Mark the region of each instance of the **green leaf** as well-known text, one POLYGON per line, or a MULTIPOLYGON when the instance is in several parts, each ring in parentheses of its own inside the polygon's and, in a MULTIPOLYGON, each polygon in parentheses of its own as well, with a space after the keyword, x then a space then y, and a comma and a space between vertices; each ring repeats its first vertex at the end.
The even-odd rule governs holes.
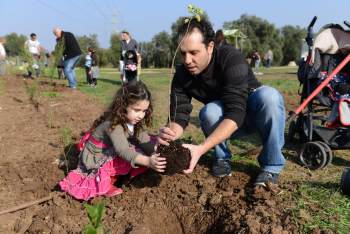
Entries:
POLYGON ((104 234, 103 227, 101 224, 100 226, 96 228, 96 233, 99 234, 104 234))
POLYGON ((100 224, 105 211, 105 205, 104 203, 100 203, 96 205, 97 212, 96 223, 98 225, 100 224))
POLYGON ((92 206, 88 204, 85 203, 84 206, 86 208, 90 222, 95 228, 99 226, 100 226, 102 218, 103 214, 104 216, 105 208, 105 204, 102 202, 103 203, 99 203, 92 206))
POLYGON ((98 234, 97 230, 90 224, 87 224, 84 229, 83 232, 83 234, 98 234))
POLYGON ((97 209, 95 207, 85 203, 84 206, 87 211, 89 220, 90 220, 90 222, 95 228, 97 225, 96 221, 97 213, 97 209))
POLYGON ((192 4, 189 4, 188 7, 188 12, 191 13, 194 7, 192 4))

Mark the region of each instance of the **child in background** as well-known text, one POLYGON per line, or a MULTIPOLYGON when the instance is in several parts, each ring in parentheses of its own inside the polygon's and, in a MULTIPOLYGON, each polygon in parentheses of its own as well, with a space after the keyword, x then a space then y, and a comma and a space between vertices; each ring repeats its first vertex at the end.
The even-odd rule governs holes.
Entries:
POLYGON ((95 120, 91 129, 82 139, 78 146, 82 150, 79 156, 79 161, 78 168, 72 171, 59 183, 61 188, 77 199, 88 200, 94 197, 103 195, 109 197, 122 193, 122 189, 114 186, 118 176, 128 174, 133 177, 146 171, 147 168, 151 168, 156 171, 160 172, 164 171, 166 162, 164 158, 159 157, 159 154, 154 154, 154 147, 157 140, 152 138, 142 129, 145 125, 149 126, 151 123, 152 105, 151 100, 151 95, 146 86, 141 82, 130 82, 118 90, 114 99, 108 110, 99 118, 95 120), (140 147, 144 146, 142 151, 140 147))
POLYGON ((97 84, 98 69, 97 64, 97 57, 93 48, 89 46, 87 55, 85 57, 85 68, 86 72, 87 82, 90 86, 95 87, 97 84))

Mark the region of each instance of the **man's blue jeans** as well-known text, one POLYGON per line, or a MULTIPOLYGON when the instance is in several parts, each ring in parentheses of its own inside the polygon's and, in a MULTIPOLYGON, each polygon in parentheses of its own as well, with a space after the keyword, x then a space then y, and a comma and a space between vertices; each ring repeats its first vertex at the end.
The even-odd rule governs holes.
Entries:
MULTIPOLYGON (((284 144, 285 114, 285 110, 283 97, 276 89, 266 86, 261 86, 251 93, 248 98, 246 116, 243 125, 230 137, 233 139, 256 132, 260 135, 263 144, 263 148, 258 158, 259 163, 262 170, 274 173, 280 173, 285 163, 285 160, 281 150, 284 144)), ((215 101, 205 105, 200 111, 199 116, 201 126, 203 133, 207 136, 211 134, 223 119, 223 106, 221 101, 215 101)), ((220 159, 231 160, 231 154, 225 141, 215 146, 215 160, 220 159)))
POLYGON ((80 57, 80 55, 79 55, 72 58, 68 59, 64 61, 64 71, 65 77, 67 77, 69 83, 69 87, 72 88, 76 88, 77 85, 75 72, 74 69, 76 65, 79 61, 80 57))

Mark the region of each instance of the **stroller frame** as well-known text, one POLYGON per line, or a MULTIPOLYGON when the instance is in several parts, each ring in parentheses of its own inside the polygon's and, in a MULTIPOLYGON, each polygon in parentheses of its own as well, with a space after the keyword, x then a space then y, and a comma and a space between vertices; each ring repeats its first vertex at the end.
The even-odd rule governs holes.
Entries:
MULTIPOLYGON (((346 149, 350 148, 350 128, 346 127, 331 128, 321 125, 317 125, 317 121, 323 124, 327 121, 327 117, 324 115, 319 115, 318 113, 330 111, 330 108, 323 105, 315 99, 315 98, 344 67, 350 62, 350 52, 335 69, 312 91, 312 79, 306 78, 303 83, 300 105, 295 111, 291 112, 288 120, 291 120, 288 131, 288 140, 293 141, 296 134, 299 134, 299 140, 304 143, 301 148, 298 155, 301 164, 311 169, 323 168, 331 163, 333 158, 333 154, 332 149, 346 149), (306 108, 305 114, 302 111, 306 108)), ((309 25, 307 36, 305 39, 308 45, 308 56, 307 56, 305 69, 312 64, 311 57, 313 46, 313 26, 317 19, 316 15, 309 25)))

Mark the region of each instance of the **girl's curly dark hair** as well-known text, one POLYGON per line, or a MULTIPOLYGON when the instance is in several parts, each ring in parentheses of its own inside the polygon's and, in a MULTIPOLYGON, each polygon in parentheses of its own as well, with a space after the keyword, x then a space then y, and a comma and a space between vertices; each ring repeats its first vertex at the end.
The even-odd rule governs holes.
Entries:
POLYGON ((115 96, 112 102, 109 107, 99 118, 95 120, 92 126, 91 130, 95 129, 98 126, 105 121, 110 121, 110 131, 113 131, 117 125, 121 125, 126 132, 127 130, 127 107, 134 104, 139 101, 146 100, 150 102, 149 106, 145 114, 144 119, 136 124, 134 128, 135 136, 142 130, 144 125, 151 126, 152 122, 152 115, 153 109, 151 97, 151 94, 146 86, 143 82, 139 81, 134 81, 128 83, 124 85, 117 91, 115 96))

